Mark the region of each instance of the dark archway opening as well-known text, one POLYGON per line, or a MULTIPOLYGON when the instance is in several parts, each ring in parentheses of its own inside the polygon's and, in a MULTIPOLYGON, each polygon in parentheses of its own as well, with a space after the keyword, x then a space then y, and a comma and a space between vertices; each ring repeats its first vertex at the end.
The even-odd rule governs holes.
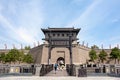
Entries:
POLYGON ((63 57, 59 57, 57 60, 58 65, 60 66, 65 65, 65 61, 63 57))

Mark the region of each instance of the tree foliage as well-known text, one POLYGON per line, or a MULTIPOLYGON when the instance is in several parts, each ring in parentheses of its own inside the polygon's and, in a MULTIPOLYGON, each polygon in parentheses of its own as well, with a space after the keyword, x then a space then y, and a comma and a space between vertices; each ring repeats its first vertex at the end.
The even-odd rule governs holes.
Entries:
POLYGON ((0 53, 0 62, 4 62, 5 60, 5 53, 0 53))
POLYGON ((102 50, 99 55, 98 54, 100 61, 101 59, 102 64, 104 61, 104 59, 105 61, 108 55, 104 50, 102 50))
POLYGON ((33 59, 31 55, 30 54, 26 54, 28 55, 25 55, 23 61, 27 63, 33 63, 33 59))
POLYGON ((30 50, 32 48, 29 46, 25 46, 25 50, 30 50))
POLYGON ((120 61, 120 52, 118 55, 118 65, 120 61))
POLYGON ((10 54, 6 54, 5 57, 5 62, 12 62, 11 59, 11 58, 10 54))
POLYGON ((19 63, 23 62, 28 63, 32 63, 33 61, 33 59, 31 55, 29 54, 25 55, 23 51, 20 51, 16 49, 11 49, 6 55, 4 54, 0 54, 0 61, 5 62, 9 62, 9 63, 13 62, 14 63, 19 62, 19 63))
POLYGON ((110 54, 110 57, 111 59, 115 59, 115 64, 117 59, 120 60, 120 50, 116 47, 114 48, 113 48, 110 54))
POLYGON ((19 56, 19 51, 16 49, 11 49, 6 56, 6 62, 16 62, 18 60, 19 56))
POLYGON ((19 61, 19 63, 23 62, 24 56, 24 52, 22 51, 20 51, 18 55, 17 61, 19 61))
POLYGON ((93 49, 89 52, 89 56, 92 62, 93 60, 93 62, 97 59, 97 55, 95 50, 93 49))
POLYGON ((96 45, 94 45, 90 47, 92 48, 90 49, 98 49, 100 48, 96 45))

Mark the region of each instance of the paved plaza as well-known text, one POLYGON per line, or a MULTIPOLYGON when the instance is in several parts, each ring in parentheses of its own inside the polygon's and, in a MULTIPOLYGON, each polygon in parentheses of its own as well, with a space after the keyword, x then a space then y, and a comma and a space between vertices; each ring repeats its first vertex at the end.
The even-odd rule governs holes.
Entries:
POLYGON ((58 76, 56 77, 64 76, 64 77, 68 76, 67 71, 63 69, 64 70, 60 70, 60 69, 56 71, 56 74, 54 70, 53 70, 44 76, 51 76, 55 77, 58 76))
POLYGON ((11 77, 0 77, 0 80, 120 80, 120 78, 114 77, 69 77, 71 76, 67 77, 54 77, 46 76, 42 77, 36 76, 15 76, 17 77, 13 76, 9 76, 11 77))
POLYGON ((57 70, 56 75, 54 70, 52 71, 46 75, 41 77, 42 76, 16 76, 12 75, 6 76, 2 76, 1 75, 0 80, 120 80, 120 77, 116 77, 102 76, 95 76, 81 77, 68 76, 67 72, 65 71, 67 70, 57 70))

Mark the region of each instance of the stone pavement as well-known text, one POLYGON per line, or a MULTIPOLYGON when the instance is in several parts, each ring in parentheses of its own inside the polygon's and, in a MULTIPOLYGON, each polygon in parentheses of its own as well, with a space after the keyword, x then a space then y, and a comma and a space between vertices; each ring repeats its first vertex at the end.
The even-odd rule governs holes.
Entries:
POLYGON ((116 77, 69 77, 71 76, 67 77, 58 77, 44 76, 43 77, 37 76, 8 76, 10 77, 6 76, 8 77, 0 77, 0 80, 120 80, 120 78, 116 77))
POLYGON ((54 76, 52 77, 59 76, 65 76, 63 77, 67 76, 68 76, 68 75, 65 69, 63 70, 58 70, 57 69, 56 74, 54 70, 45 75, 46 76, 54 76))
POLYGON ((102 76, 94 76, 82 77, 68 76, 67 72, 65 71, 67 70, 64 70, 60 71, 62 70, 57 70, 56 75, 54 70, 52 71, 46 75, 44 76, 13 76, 15 75, 11 76, 13 75, 7 76, 2 76, 1 75, 0 80, 120 80, 120 77, 116 77, 102 76))

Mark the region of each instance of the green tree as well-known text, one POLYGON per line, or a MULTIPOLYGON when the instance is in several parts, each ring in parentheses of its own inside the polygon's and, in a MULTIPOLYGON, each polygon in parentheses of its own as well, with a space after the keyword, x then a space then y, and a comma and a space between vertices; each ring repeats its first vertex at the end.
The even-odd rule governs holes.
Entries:
POLYGON ((102 50, 99 55, 98 54, 100 61, 101 59, 101 61, 103 64, 106 59, 108 55, 107 54, 104 50, 102 50))
POLYGON ((6 62, 14 62, 15 63, 19 58, 19 56, 20 52, 16 49, 11 49, 6 56, 5 59, 6 62))
POLYGON ((115 60, 115 63, 116 65, 117 59, 120 60, 120 50, 116 47, 114 48, 113 48, 110 54, 110 58, 115 60))
POLYGON ((96 45, 94 45, 90 47, 92 48, 90 49, 98 49, 100 48, 96 45))
POLYGON ((24 58, 23 61, 27 63, 33 63, 33 59, 31 55, 30 54, 26 54, 25 56, 24 54, 24 58))
POLYGON ((118 65, 120 62, 120 53, 119 51, 118 58, 118 65))
POLYGON ((5 62, 11 62, 11 58, 10 54, 6 54, 5 57, 5 62))
POLYGON ((91 61, 95 62, 96 58, 97 60, 97 55, 95 50, 93 49, 89 52, 89 56, 91 60, 91 61))
POLYGON ((22 51, 20 51, 17 56, 18 56, 17 61, 19 61, 19 63, 23 62, 24 56, 24 52, 22 51))
POLYGON ((30 50, 32 48, 29 46, 25 46, 25 50, 30 50))
POLYGON ((2 62, 2 64, 5 60, 5 53, 0 53, 0 62, 2 62))

